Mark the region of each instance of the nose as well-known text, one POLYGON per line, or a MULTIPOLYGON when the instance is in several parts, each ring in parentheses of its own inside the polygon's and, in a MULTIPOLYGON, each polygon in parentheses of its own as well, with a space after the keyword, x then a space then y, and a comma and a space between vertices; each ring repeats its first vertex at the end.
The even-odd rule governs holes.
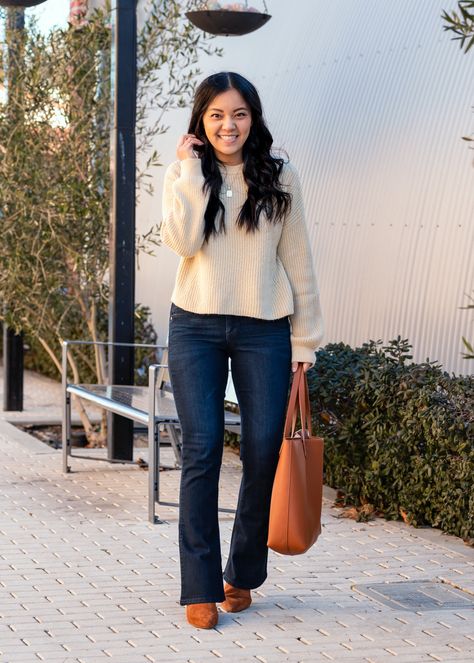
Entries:
POLYGON ((235 128, 235 122, 231 116, 225 116, 224 115, 222 128, 226 130, 231 130, 235 128))

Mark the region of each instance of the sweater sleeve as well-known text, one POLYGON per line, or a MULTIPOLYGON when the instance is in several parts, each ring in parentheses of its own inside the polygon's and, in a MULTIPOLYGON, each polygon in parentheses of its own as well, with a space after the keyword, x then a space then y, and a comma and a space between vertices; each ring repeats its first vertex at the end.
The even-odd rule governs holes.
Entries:
POLYGON ((300 182, 297 172, 293 167, 287 164, 281 181, 288 186, 288 190, 292 195, 291 209, 284 221, 281 237, 278 245, 277 252, 290 282, 293 294, 294 306, 294 313, 290 316, 291 330, 292 362, 302 362, 315 363, 315 351, 323 338, 323 322, 320 304, 319 293, 314 270, 311 249, 305 219, 304 207, 300 182))
POLYGON ((192 257, 197 253, 203 244, 205 223, 204 216, 210 194, 203 191, 204 179, 202 172, 200 159, 191 158, 175 162, 168 167, 165 176, 163 194, 163 219, 161 227, 162 242, 182 257, 192 257))

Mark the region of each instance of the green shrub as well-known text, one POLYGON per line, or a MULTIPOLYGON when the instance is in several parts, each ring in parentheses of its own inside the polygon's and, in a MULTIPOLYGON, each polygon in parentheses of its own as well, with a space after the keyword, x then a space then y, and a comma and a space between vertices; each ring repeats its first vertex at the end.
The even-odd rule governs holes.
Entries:
POLYGON ((372 341, 355 350, 344 344, 330 344, 318 351, 316 365, 307 373, 315 428, 325 439, 325 483, 344 492, 344 502, 358 505, 370 503, 387 518, 397 518, 401 515, 414 526, 432 525, 467 539, 474 538, 474 377, 451 376, 434 362, 413 363, 408 342, 399 338, 386 345, 372 341))

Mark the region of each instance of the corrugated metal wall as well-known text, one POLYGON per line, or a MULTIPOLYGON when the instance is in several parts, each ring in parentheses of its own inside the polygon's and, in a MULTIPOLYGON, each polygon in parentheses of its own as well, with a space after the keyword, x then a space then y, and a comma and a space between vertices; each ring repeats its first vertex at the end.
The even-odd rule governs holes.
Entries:
MULTIPOLYGON (((250 78, 259 88, 276 145, 285 148, 300 172, 304 188, 308 220, 327 331, 324 342, 342 340, 353 345, 380 338, 388 341, 399 334, 413 342, 415 360, 436 359, 452 372, 474 372, 474 363, 462 359, 462 334, 474 338, 473 314, 458 307, 467 304, 466 294, 474 289, 474 154, 460 137, 474 132, 474 53, 464 54, 442 29, 441 11, 456 6, 448 0, 301 0, 293 4, 275 0, 267 2, 273 19, 260 31, 242 38, 218 38, 225 50, 224 58, 202 59, 203 75, 222 69, 236 70, 250 78)), ((167 314, 177 259, 166 247, 160 249, 158 259, 144 258, 138 277, 138 299, 152 306, 162 341, 166 338, 167 314)), ((174 148, 178 135, 186 129, 188 113, 180 111, 170 117, 171 130, 159 145, 164 164, 174 159, 174 148)), ((159 218, 162 169, 156 177, 156 196, 153 201, 143 196, 138 216, 143 230, 159 218)))

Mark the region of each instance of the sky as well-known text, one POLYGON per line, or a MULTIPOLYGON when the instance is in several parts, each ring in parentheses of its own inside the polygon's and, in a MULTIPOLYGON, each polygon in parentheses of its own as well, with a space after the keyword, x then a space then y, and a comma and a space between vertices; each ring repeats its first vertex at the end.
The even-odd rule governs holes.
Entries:
POLYGON ((57 26, 65 27, 67 23, 67 19, 69 12, 69 0, 48 0, 40 5, 26 10, 26 15, 34 15, 37 17, 40 28, 43 32, 48 32, 52 27, 57 26))
MULTIPOLYGON (((48 0, 42 4, 25 10, 25 17, 33 15, 37 16, 39 28, 46 33, 56 26, 65 27, 67 24, 67 20, 69 13, 69 0, 48 0)), ((5 90, 0 87, 0 101, 3 102, 5 98, 5 90)), ((3 30, 3 25, 0 25, 0 29, 3 30)))

